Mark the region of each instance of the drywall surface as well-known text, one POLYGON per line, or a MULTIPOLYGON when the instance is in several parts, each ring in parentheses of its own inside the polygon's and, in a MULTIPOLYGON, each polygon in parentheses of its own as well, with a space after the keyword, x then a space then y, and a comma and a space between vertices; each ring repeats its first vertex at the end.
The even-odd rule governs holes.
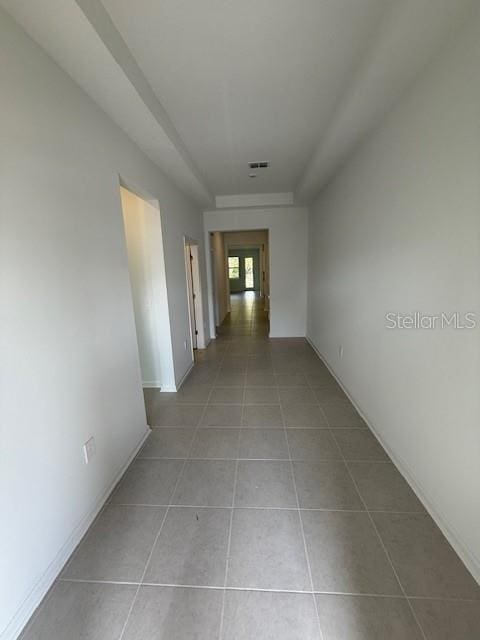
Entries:
POLYGON ((210 265, 212 281, 212 289, 214 293, 214 311, 210 319, 215 333, 215 325, 218 326, 222 323, 229 309, 228 298, 228 291, 227 272, 225 247, 222 232, 212 232, 209 237, 210 243, 211 261, 210 265))
POLYGON ((0 11, 0 80, 3 90, 0 105, 0 121, 2 145, 0 179, 0 266, 1 332, 0 501, 3 507, 0 534, 0 637, 13 638, 47 588, 115 480, 147 433, 119 189, 119 175, 157 199, 161 205, 176 380, 180 379, 190 364, 190 350, 184 350, 183 341, 189 335, 183 243, 183 234, 202 240, 203 226, 201 212, 166 179, 156 167, 10 18, 0 11), (88 466, 84 463, 82 445, 91 435, 96 439, 96 455, 88 466))
POLYGON ((143 386, 159 387, 163 390, 175 390, 175 381, 169 312, 160 209, 121 186, 121 198, 124 224, 137 339, 143 386))
MULTIPOLYGON (((304 336, 306 328, 307 264, 307 234, 308 210, 303 207, 275 207, 263 209, 244 209, 216 210, 204 212, 204 223, 207 236, 212 231, 242 231, 260 229, 268 229, 269 254, 270 262, 269 269, 270 291, 270 337, 304 336)), ((207 262, 207 273, 209 280, 209 299, 210 309, 213 309, 210 266, 207 262)), ((228 245, 228 234, 225 234, 225 241, 228 245)), ((211 335, 214 336, 214 330, 211 326, 211 335)))
POLYGON ((309 291, 308 336, 327 361, 445 531, 473 573, 480 579, 480 429, 479 392, 480 201, 479 197, 480 103, 480 22, 478 11, 408 91, 390 114, 354 154, 312 208, 309 235, 309 291), (386 329, 386 313, 412 313, 431 314, 476 312, 477 329, 386 329), (343 358, 339 357, 339 346, 344 346, 343 358))

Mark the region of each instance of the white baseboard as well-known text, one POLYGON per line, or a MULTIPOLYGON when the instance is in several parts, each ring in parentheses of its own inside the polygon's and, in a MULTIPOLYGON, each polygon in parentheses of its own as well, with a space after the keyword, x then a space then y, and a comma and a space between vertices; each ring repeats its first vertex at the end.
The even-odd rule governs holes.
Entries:
POLYGON ((75 528, 65 543, 44 573, 34 586, 0 636, 0 640, 16 640, 44 598, 76 548, 104 505, 110 494, 144 443, 151 431, 150 427, 146 427, 146 431, 132 453, 107 489, 98 497, 90 511, 86 514, 75 528))
POLYGON ((151 382, 143 382, 141 386, 145 389, 158 389, 159 392, 175 392, 178 390, 177 386, 171 385, 163 385, 158 381, 155 381, 151 382))
POLYGON ((160 381, 148 381, 146 382, 142 382, 142 387, 145 388, 161 388, 161 384, 160 381))
POLYGON ((357 411, 383 447, 396 467, 402 475, 453 548, 475 580, 480 584, 480 561, 462 540, 455 528, 442 516, 439 510, 427 494, 404 460, 393 451, 376 428, 362 410, 330 365, 327 360, 317 348, 311 338, 307 336, 307 341, 328 369, 357 411))

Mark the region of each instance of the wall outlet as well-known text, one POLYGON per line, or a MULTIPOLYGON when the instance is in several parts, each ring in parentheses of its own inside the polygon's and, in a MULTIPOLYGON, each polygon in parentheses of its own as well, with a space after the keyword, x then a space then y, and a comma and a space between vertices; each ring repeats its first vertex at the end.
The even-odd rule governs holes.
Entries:
POLYGON ((187 350, 188 342, 186 339, 184 342, 184 349, 187 350))
POLYGON ((343 346, 339 346, 339 357, 340 359, 344 357, 343 356, 344 351, 343 346))
POLYGON ((84 445, 83 448, 84 453, 85 463, 88 464, 95 455, 96 451, 95 441, 93 436, 87 440, 84 445))

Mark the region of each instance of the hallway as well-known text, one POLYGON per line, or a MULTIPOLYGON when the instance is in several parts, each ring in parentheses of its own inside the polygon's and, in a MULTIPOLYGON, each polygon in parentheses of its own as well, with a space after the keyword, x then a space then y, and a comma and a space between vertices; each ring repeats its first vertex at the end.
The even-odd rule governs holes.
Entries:
POLYGON ((232 310, 209 349, 198 353, 195 368, 176 395, 145 389, 148 421, 153 431, 22 637, 27 640, 99 638, 103 640, 406 640, 473 639, 479 626, 479 589, 318 357, 304 339, 269 339, 263 300, 250 293, 232 297, 232 310))

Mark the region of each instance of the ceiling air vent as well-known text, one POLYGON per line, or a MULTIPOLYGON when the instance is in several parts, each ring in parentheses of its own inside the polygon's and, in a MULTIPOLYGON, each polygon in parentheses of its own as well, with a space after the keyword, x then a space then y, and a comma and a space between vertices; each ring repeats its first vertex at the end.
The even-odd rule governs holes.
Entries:
POLYGON ((249 162, 248 165, 250 169, 268 168, 269 166, 269 162, 267 161, 257 161, 253 162, 249 162))

